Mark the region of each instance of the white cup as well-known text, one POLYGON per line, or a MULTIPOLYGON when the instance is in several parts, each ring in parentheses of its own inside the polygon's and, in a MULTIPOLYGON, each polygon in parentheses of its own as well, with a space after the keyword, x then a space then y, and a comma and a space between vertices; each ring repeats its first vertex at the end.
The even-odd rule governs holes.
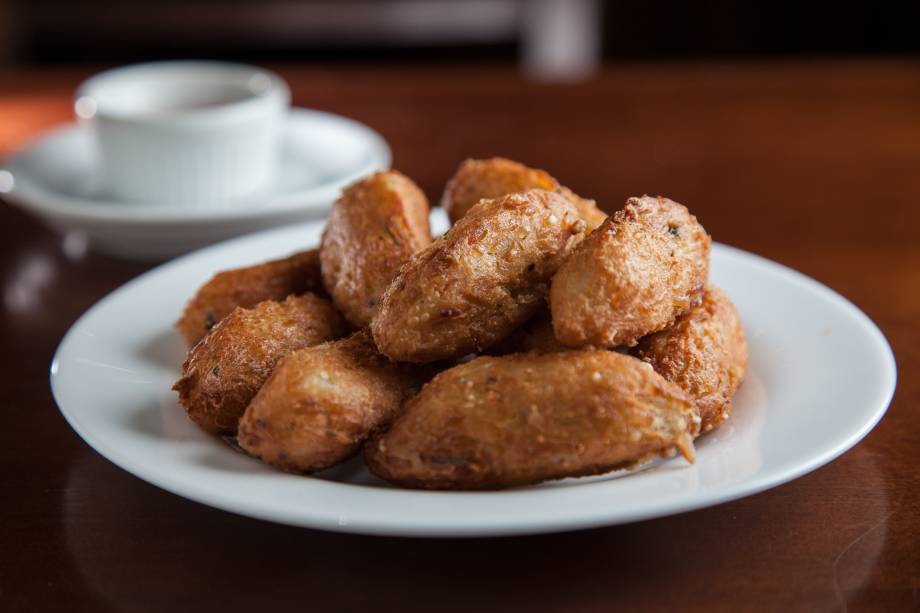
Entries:
POLYGON ((260 68, 239 64, 197 61, 171 61, 135 65, 106 71, 87 80, 77 89, 75 110, 80 119, 89 121, 95 133, 101 161, 102 180, 109 195, 124 201, 202 207, 232 205, 234 199, 257 192, 271 183, 278 165, 282 124, 290 101, 290 92, 285 82, 275 74, 260 68))

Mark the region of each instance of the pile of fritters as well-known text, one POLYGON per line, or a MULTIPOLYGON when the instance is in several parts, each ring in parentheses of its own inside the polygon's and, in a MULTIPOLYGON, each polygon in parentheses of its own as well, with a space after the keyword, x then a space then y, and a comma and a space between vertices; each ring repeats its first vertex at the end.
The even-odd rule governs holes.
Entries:
POLYGON ((463 161, 440 200, 454 226, 433 241, 428 226, 429 204, 422 190, 398 171, 379 172, 347 188, 333 207, 319 249, 247 268, 220 272, 192 298, 177 326, 191 348, 175 388, 191 419, 211 433, 234 436, 246 452, 288 472, 309 473, 326 469, 362 451, 372 473, 402 486, 435 489, 492 489, 605 472, 679 452, 692 463, 694 438, 725 421, 746 368, 748 346, 736 310, 724 292, 707 283, 711 238, 685 207, 664 197, 630 197, 623 208, 608 218, 593 201, 580 197, 544 171, 499 158, 463 161))

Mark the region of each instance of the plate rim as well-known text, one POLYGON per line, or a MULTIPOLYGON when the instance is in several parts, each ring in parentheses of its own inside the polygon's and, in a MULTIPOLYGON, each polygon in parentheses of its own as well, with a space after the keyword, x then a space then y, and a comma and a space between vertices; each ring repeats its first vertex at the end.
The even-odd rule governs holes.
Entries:
MULTIPOLYGON (((841 308, 865 330, 883 361, 883 380, 879 385, 868 417, 859 427, 826 450, 792 466, 766 475, 748 477, 725 491, 699 494, 651 509, 639 509, 613 518, 601 508, 592 513, 551 517, 515 523, 514 519, 492 517, 485 523, 472 522, 460 525, 440 524, 436 518, 423 524, 407 525, 392 517, 372 520, 361 519, 360 523, 341 522, 305 507, 296 515, 207 491, 203 492, 160 474, 143 462, 132 459, 129 453, 109 447, 86 428, 65 407, 56 379, 61 354, 83 322, 106 303, 155 275, 167 275, 171 269, 242 240, 262 240, 274 233, 287 233, 299 227, 312 226, 320 222, 314 221, 250 234, 203 248, 156 267, 128 281, 104 296, 82 314, 70 327, 55 350, 49 375, 52 394, 59 411, 74 431, 94 450, 121 469, 154 486, 192 501, 239 515, 289 525, 344 533, 412 537, 487 537, 535 534, 595 528, 667 516, 714 506, 756 494, 791 481, 824 466, 855 446, 879 423, 889 407, 897 386, 897 365, 893 351, 883 332, 862 310, 838 292, 798 271, 759 255, 722 243, 713 243, 713 250, 778 273, 812 293, 821 294, 837 307, 841 308)), ((482 492, 421 492, 411 489, 408 494, 447 497, 483 496, 482 492)), ((547 492, 552 490, 512 490, 503 493, 547 492)), ((313 481, 336 486, 365 487, 317 480, 313 481)), ((406 490, 377 490, 392 493, 406 490)))
MULTIPOLYGON (((15 183, 9 191, 0 194, 4 200, 20 208, 45 217, 75 221, 148 225, 161 225, 181 223, 232 223, 308 210, 327 204, 336 198, 342 187, 376 170, 389 168, 392 162, 392 150, 381 134, 366 124, 339 114, 303 107, 291 107, 285 117, 285 122, 319 119, 339 124, 362 134, 367 142, 369 161, 337 182, 274 196, 263 206, 253 207, 244 206, 237 209, 210 209, 184 208, 178 205, 132 204, 123 206, 115 201, 105 204, 89 199, 47 190, 39 183, 29 181, 21 185, 15 183)), ((16 181, 15 168, 20 159, 42 143, 63 133, 80 129, 80 121, 71 121, 48 128, 0 161, 0 169, 10 171, 16 181)))

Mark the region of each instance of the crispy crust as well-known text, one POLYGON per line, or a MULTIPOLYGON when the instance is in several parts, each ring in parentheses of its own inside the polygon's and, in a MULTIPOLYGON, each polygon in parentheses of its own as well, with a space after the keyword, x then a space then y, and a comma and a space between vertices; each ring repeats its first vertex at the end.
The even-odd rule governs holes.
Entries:
POLYGON ((585 226, 571 202, 557 194, 540 189, 481 201, 444 235, 409 261, 400 271, 383 296, 380 308, 370 327, 379 350, 395 361, 424 362, 455 358, 486 348, 499 341, 534 314, 545 300, 548 280, 563 259, 583 238, 585 226))
POLYGON ((505 355, 513 353, 533 352, 546 353, 571 349, 558 341, 555 337, 550 313, 548 308, 544 307, 540 309, 536 315, 523 325, 517 328, 507 337, 489 349, 487 353, 491 355, 505 355))
POLYGON ((729 416, 732 406, 732 398, 743 378, 747 367, 748 353, 744 330, 733 304, 723 291, 710 285, 705 292, 702 302, 687 313, 670 328, 642 339, 633 352, 641 359, 651 364, 657 372, 689 393, 696 401, 702 421, 701 431, 706 432, 719 425, 729 416))
POLYGON ((557 191, 562 195, 572 201, 578 210, 580 215, 587 225, 587 232, 590 233, 603 224, 608 215, 599 208, 595 200, 584 198, 576 194, 566 187, 562 186, 557 191))
POLYGON ((584 199, 562 185, 546 171, 528 167, 515 161, 503 158, 468 159, 461 163, 453 177, 448 181, 441 199, 441 205, 447 212, 451 222, 455 223, 467 213, 479 200, 496 198, 512 193, 527 191, 531 189, 542 189, 559 193, 573 202, 587 225, 589 231, 601 225, 607 215, 597 207, 595 200, 584 199))
POLYGON ((283 358, 247 408, 239 427, 239 443, 244 450, 270 464, 288 472, 309 473, 331 467, 356 453, 371 434, 390 423, 400 411, 405 400, 417 392, 428 369, 392 363, 377 351, 369 331, 365 329, 345 339, 294 351, 283 358))
POLYGON ((330 303, 310 293, 299 296, 291 296, 282 302, 264 301, 249 309, 238 308, 225 318, 200 342, 190 351, 183 367, 183 375, 173 387, 191 419, 207 431, 218 434, 234 434, 247 405, 268 377, 278 360, 291 351, 337 338, 346 332, 346 324, 330 303))
POLYGON ((530 484, 550 479, 595 474, 633 465, 678 449, 692 462, 692 437, 698 433, 699 419, 696 406, 687 394, 633 357, 600 350, 574 350, 540 355, 532 353, 497 357, 481 357, 437 375, 410 403, 388 431, 370 440, 364 451, 370 471, 384 479, 408 487, 432 489, 491 489, 530 484))
POLYGON ((708 275, 711 238, 684 206, 666 198, 644 196, 629 199, 624 207, 588 237, 561 267, 551 282, 550 303, 556 338, 566 345, 615 347, 621 345, 634 345, 639 338, 667 327, 678 317, 700 301, 708 275))
POLYGON ((265 300, 283 300, 289 295, 296 295, 309 291, 313 292, 322 291, 318 249, 314 249, 294 254, 288 257, 252 266, 219 272, 198 290, 188 303, 176 326, 190 348, 205 336, 209 330, 237 307, 250 308, 265 300))
POLYGON ((401 265, 414 253, 427 246, 431 241, 428 223, 429 205, 424 193, 408 178, 395 170, 377 173, 348 187, 333 205, 321 243, 320 254, 323 284, 336 306, 354 327, 363 327, 369 324, 376 310, 381 295, 401 265))

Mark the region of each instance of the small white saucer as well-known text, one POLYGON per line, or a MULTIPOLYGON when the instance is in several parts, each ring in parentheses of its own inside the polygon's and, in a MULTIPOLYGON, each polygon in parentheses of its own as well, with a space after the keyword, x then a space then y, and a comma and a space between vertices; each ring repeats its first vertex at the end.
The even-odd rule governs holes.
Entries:
POLYGON ((292 222, 323 217, 344 186, 366 175, 389 167, 392 153, 383 138, 367 126, 337 115, 307 109, 293 109, 287 119, 283 136, 281 168, 275 185, 261 193, 231 202, 219 209, 204 209, 177 203, 144 204, 120 202, 108 195, 100 185, 98 160, 92 136, 86 126, 74 123, 50 131, 5 161, 0 172, 0 195, 9 202, 35 214, 60 233, 79 233, 87 238, 91 249, 125 258, 152 260, 169 258, 230 237, 292 222))

